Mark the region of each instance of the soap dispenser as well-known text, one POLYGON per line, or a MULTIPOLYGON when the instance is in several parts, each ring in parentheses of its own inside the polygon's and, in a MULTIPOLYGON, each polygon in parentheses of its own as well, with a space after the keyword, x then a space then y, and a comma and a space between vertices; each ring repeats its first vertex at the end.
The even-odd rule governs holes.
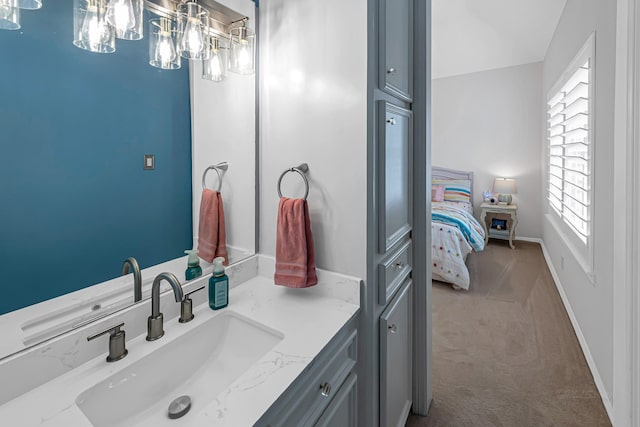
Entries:
POLYGON ((189 255, 188 258, 188 267, 185 273, 185 278, 187 281, 192 280, 202 275, 202 269, 199 264, 198 250, 184 250, 185 254, 189 255))
POLYGON ((213 260, 213 271, 212 276, 209 280, 209 305, 212 310, 217 310, 228 306, 228 277, 225 273, 223 263, 226 259, 223 257, 218 257, 213 260))

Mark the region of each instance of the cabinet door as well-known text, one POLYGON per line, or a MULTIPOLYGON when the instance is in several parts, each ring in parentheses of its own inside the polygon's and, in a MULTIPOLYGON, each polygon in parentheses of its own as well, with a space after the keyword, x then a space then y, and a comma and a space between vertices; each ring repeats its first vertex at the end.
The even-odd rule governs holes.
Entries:
POLYGON ((382 315, 380 319, 380 427, 399 427, 404 426, 412 404, 412 283, 409 279, 382 315))
POLYGON ((411 229, 411 177, 412 171, 410 158, 412 151, 412 112, 380 100, 378 109, 379 131, 379 144, 380 170, 378 187, 380 195, 379 244, 379 253, 386 253, 391 247, 402 239, 411 229))
POLYGON ((380 30, 381 28, 379 78, 381 88, 387 92, 408 101, 412 100, 412 67, 413 31, 413 0, 380 0, 380 30))
POLYGON ((357 377, 355 373, 352 373, 342 386, 339 391, 314 427, 356 427, 357 423, 357 398, 356 391, 357 377))

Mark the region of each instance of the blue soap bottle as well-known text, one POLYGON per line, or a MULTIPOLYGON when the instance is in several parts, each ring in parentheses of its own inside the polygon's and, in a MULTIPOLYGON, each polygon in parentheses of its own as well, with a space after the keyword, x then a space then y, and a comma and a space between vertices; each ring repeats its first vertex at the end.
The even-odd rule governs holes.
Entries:
POLYGON ((199 264, 198 250, 185 250, 184 252, 189 255, 188 260, 188 267, 185 273, 185 278, 187 281, 192 280, 202 275, 202 269, 199 264))
POLYGON ((223 263, 226 259, 222 257, 218 257, 213 260, 213 271, 212 276, 209 280, 209 305, 212 310, 217 310, 228 306, 228 294, 229 290, 228 283, 228 277, 225 273, 223 263))

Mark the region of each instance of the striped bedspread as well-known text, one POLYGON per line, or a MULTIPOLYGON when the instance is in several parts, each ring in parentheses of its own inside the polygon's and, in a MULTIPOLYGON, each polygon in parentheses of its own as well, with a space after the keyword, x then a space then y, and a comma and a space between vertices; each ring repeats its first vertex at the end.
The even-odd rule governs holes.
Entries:
POLYGON ((473 248, 478 252, 484 250, 484 231, 478 221, 468 212, 461 208, 458 208, 449 204, 434 202, 432 205, 432 221, 438 222, 456 227, 464 236, 473 248))

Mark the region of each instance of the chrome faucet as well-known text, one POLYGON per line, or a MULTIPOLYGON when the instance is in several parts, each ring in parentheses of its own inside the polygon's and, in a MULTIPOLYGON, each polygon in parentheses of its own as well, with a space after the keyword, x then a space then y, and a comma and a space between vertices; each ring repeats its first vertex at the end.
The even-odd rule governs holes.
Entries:
POLYGON ((176 276, 171 273, 160 273, 154 280, 152 287, 152 313, 148 320, 148 330, 146 340, 151 341, 159 339, 164 335, 163 324, 163 315, 160 311, 160 284, 164 279, 170 284, 173 290, 176 302, 181 302, 184 297, 182 287, 176 276))
POLYGON ((129 257, 123 262, 122 273, 123 276, 129 274, 131 268, 134 278, 134 302, 139 302, 142 298, 142 282, 141 271, 139 265, 137 261, 134 257, 129 257))

